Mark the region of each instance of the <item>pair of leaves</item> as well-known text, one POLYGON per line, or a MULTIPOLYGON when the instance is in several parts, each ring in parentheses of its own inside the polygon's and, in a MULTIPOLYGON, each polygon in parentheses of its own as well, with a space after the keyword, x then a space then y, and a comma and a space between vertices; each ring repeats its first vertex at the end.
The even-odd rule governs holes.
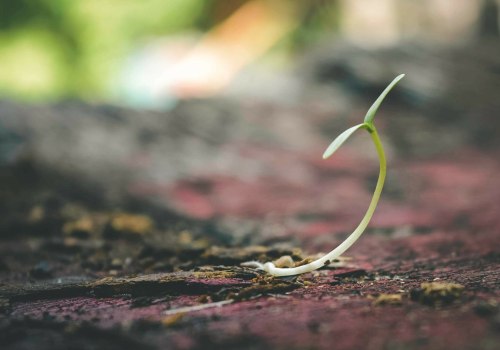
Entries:
POLYGON ((406 74, 400 74, 391 82, 372 105, 368 111, 364 119, 364 122, 348 129, 341 134, 330 144, 326 150, 323 155, 323 159, 326 159, 339 149, 342 145, 353 133, 359 129, 364 128, 369 131, 373 129, 373 120, 378 109, 384 99, 387 95, 392 89, 406 74))

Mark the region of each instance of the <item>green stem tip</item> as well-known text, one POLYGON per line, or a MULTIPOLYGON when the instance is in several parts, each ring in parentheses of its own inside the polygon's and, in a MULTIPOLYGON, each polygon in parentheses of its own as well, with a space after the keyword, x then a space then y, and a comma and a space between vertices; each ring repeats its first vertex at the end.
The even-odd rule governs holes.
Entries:
POLYGON ((369 109, 364 119, 364 123, 368 124, 370 127, 373 123, 373 120, 376 113, 379 107, 387 95, 393 88, 405 75, 406 74, 400 74, 389 84, 372 105, 369 109))

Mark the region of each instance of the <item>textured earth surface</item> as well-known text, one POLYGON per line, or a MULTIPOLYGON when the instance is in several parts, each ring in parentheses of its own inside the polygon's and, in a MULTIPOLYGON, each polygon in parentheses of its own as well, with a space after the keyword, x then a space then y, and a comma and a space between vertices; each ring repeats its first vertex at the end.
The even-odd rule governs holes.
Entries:
MULTIPOLYGON (((274 278, 239 265, 248 260, 270 261, 289 255, 296 262, 333 249, 355 226, 367 208, 378 171, 376 155, 366 134, 357 134, 331 160, 323 161, 320 156, 333 137, 361 120, 375 92, 381 90, 388 79, 372 81, 348 73, 357 69, 339 58, 321 66, 318 74, 337 80, 305 85, 303 97, 292 103, 238 99, 183 102, 170 112, 141 112, 106 106, 92 106, 74 102, 48 106, 27 106, 4 101, 0 103, 0 280, 0 343, 4 349, 134 349, 138 348, 207 349, 498 349, 500 343, 500 244, 499 131, 497 91, 498 71, 491 69, 494 78, 470 74, 467 84, 456 80, 458 61, 440 68, 443 90, 419 90, 419 69, 433 70, 404 60, 408 78, 380 110, 376 121, 389 157, 389 173, 382 200, 367 231, 345 256, 324 269, 297 277, 274 278), (342 71, 343 81, 334 75, 342 71)), ((495 65, 483 56, 481 63, 486 71, 495 65)), ((356 52, 357 62, 363 62, 362 53, 356 52)))

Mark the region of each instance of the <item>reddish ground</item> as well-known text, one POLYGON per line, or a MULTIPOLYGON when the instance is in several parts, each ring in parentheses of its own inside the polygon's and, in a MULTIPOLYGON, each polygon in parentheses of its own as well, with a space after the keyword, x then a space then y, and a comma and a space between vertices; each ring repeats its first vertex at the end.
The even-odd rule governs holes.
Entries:
MULTIPOLYGON (((500 161, 495 139, 499 123, 478 116, 475 134, 490 135, 487 144, 478 145, 450 126, 449 137, 432 133, 443 126, 420 110, 408 118, 403 112, 411 108, 403 102, 381 109, 379 128, 389 156, 389 173, 382 199, 369 229, 344 259, 323 270, 291 278, 273 278, 238 265, 247 260, 269 261, 289 254, 296 262, 311 254, 332 249, 353 229, 366 209, 377 174, 377 162, 366 135, 358 135, 330 160, 322 161, 319 156, 332 137, 360 120, 364 107, 353 108, 352 115, 342 116, 330 107, 318 108, 316 104, 277 108, 248 103, 234 103, 223 108, 225 101, 187 103, 170 114, 139 113, 118 109, 81 106, 58 106, 41 110, 1 104, 2 120, 8 130, 26 139, 22 149, 0 169, 1 183, 0 308, 0 345, 6 349, 122 349, 127 348, 218 349, 498 349, 500 345, 500 161), (96 149, 84 141, 92 134, 96 149), (411 133, 404 127, 417 124, 411 133), (66 126, 67 115, 75 118, 66 126)), ((459 119, 455 122, 468 129, 468 119, 459 119)))

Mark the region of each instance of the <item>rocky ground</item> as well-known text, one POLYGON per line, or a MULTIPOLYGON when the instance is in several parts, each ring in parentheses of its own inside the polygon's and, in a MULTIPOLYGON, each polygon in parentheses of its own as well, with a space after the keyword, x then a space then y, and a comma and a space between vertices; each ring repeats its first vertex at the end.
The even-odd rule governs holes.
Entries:
MULTIPOLYGON (((321 63, 304 86, 301 98, 289 103, 242 98, 183 102, 170 112, 144 112, 70 102, 47 106, 22 105, 6 101, 0 102, 0 211, 0 344, 7 349, 221 348, 234 349, 497 349, 500 343, 500 243, 499 134, 496 63, 484 54, 480 76, 465 72, 466 82, 457 79, 458 61, 445 65, 456 52, 425 68, 427 80, 418 75, 418 66, 405 59, 407 78, 381 108, 376 121, 389 157, 388 177, 380 205, 367 232, 344 257, 321 270, 297 277, 274 278, 239 265, 248 260, 270 261, 288 255, 297 263, 333 248, 355 227, 368 205, 378 171, 376 155, 366 134, 357 135, 332 159, 321 161, 322 151, 337 134, 361 121, 375 91, 380 91, 392 75, 379 79, 356 75, 356 65, 377 56, 348 52, 358 59, 344 62, 341 57, 321 63), (433 80, 432 66, 441 74, 433 80), (319 82, 315 74, 329 78, 319 82)), ((397 57, 417 57, 402 49, 397 57)))

